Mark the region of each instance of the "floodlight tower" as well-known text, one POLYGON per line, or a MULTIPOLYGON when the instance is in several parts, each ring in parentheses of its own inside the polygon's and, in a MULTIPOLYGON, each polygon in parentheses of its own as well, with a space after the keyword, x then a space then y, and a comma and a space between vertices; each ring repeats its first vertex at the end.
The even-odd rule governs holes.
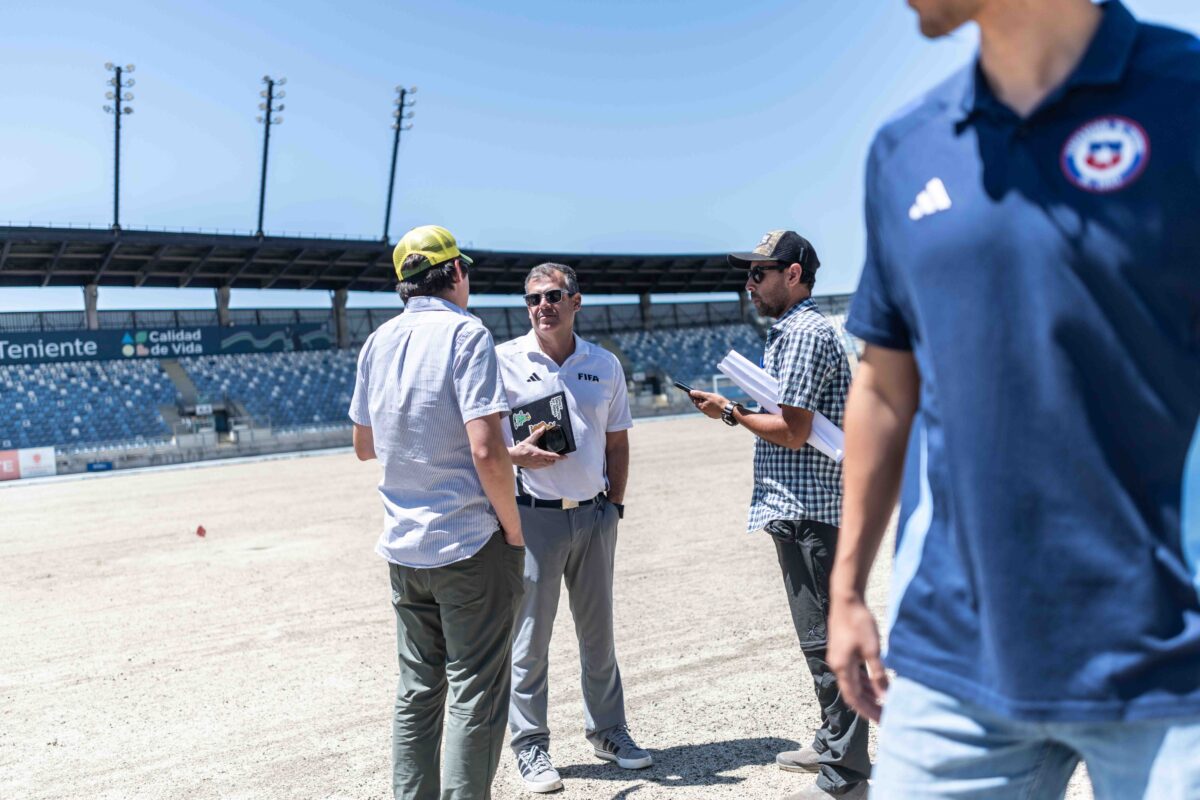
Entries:
POLYGON ((135 81, 131 78, 123 78, 123 74, 135 71, 135 65, 129 63, 123 67, 109 62, 105 64, 105 69, 114 75, 106 82, 111 88, 104 96, 114 104, 103 106, 104 111, 113 115, 115 128, 114 147, 114 179, 113 220, 111 228, 114 232, 120 231, 119 218, 120 137, 122 115, 133 114, 133 108, 126 104, 133 101, 135 95, 123 90, 134 87, 135 81))
POLYGON ((259 110, 264 112, 262 116, 257 117, 257 121, 264 124, 264 133, 259 205, 256 234, 259 238, 263 238, 263 219, 265 199, 265 186, 267 171, 269 141, 271 125, 281 125, 284 119, 280 116, 274 116, 275 112, 282 112, 285 108, 284 103, 274 108, 274 101, 283 99, 286 95, 282 90, 276 91, 277 86, 282 86, 286 84, 286 78, 272 79, 269 75, 263 77, 262 81, 267 87, 260 92, 260 96, 265 100, 258 105, 259 110))
POLYGON ((397 85, 395 90, 397 95, 394 101, 395 108, 393 112, 394 122, 392 126, 394 136, 385 215, 385 221, 382 240, 386 244, 389 240, 390 219, 393 197, 398 150, 401 132, 412 128, 412 124, 404 121, 413 118, 414 114, 410 109, 417 103, 413 100, 408 97, 417 92, 417 86, 406 88, 397 85))

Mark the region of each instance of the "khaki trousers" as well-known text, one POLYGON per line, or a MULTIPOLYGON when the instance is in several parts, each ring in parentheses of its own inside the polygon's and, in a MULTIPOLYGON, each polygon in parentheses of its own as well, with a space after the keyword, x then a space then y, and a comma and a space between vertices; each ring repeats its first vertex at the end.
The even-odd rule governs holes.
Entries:
POLYGON ((524 549, 509 546, 498 531, 478 553, 466 560, 439 568, 419 569, 389 564, 397 631, 399 677, 393 723, 393 789, 396 800, 488 800, 503 741, 510 687, 510 663, 513 617, 523 592, 524 549))

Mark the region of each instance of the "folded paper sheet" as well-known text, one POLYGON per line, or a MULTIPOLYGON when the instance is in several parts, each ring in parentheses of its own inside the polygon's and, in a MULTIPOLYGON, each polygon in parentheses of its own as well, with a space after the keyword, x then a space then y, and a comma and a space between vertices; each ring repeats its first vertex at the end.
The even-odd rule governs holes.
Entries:
MULTIPOLYGON (((778 381, 764 370, 732 349, 727 356, 718 363, 718 369, 740 387, 767 412, 780 415, 778 381)), ((840 463, 844 454, 844 433, 820 412, 814 412, 812 430, 807 443, 828 457, 840 463)))

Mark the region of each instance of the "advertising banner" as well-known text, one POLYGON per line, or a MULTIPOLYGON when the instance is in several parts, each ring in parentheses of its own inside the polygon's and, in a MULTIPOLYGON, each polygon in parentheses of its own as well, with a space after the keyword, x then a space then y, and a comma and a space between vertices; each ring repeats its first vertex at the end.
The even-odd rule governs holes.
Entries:
POLYGON ((0 452, 0 481, 14 480, 20 478, 19 463, 19 455, 17 450, 5 450, 0 452))
POLYGON ((322 323, 303 323, 294 325, 123 329, 19 333, 0 332, 0 365, 90 360, 116 360, 138 358, 175 358, 190 356, 329 349, 335 344, 322 323))
POLYGON ((20 477, 25 478, 52 476, 56 474, 55 451, 53 447, 42 447, 18 450, 20 477))

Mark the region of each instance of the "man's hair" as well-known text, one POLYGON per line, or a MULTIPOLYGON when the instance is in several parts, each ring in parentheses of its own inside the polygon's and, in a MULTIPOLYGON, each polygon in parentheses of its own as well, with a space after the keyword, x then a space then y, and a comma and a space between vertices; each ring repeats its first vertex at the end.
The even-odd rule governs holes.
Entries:
POLYGON ((551 262, 546 262, 533 267, 527 275, 524 281, 524 287, 527 292, 531 281, 537 278, 553 278, 555 272, 562 274, 566 279, 566 291, 572 295, 579 293, 576 273, 572 267, 562 264, 551 262))
POLYGON ((802 266, 801 277, 801 282, 805 284, 811 292, 815 286, 816 274, 816 270, 809 271, 802 266))
POLYGON ((808 287, 811 292, 815 285, 816 275, 821 263, 815 252, 810 248, 805 249, 801 262, 801 281, 808 287))
MULTIPOLYGON (((410 297, 427 296, 435 296, 453 287, 455 283, 455 258, 437 265, 430 267, 415 275, 409 280, 398 281, 397 292, 405 303, 410 297)), ((427 260, 423 254, 413 253, 406 256, 402 265, 404 269, 416 267, 421 262, 427 260)), ((463 271, 467 271, 464 264, 463 271)))

